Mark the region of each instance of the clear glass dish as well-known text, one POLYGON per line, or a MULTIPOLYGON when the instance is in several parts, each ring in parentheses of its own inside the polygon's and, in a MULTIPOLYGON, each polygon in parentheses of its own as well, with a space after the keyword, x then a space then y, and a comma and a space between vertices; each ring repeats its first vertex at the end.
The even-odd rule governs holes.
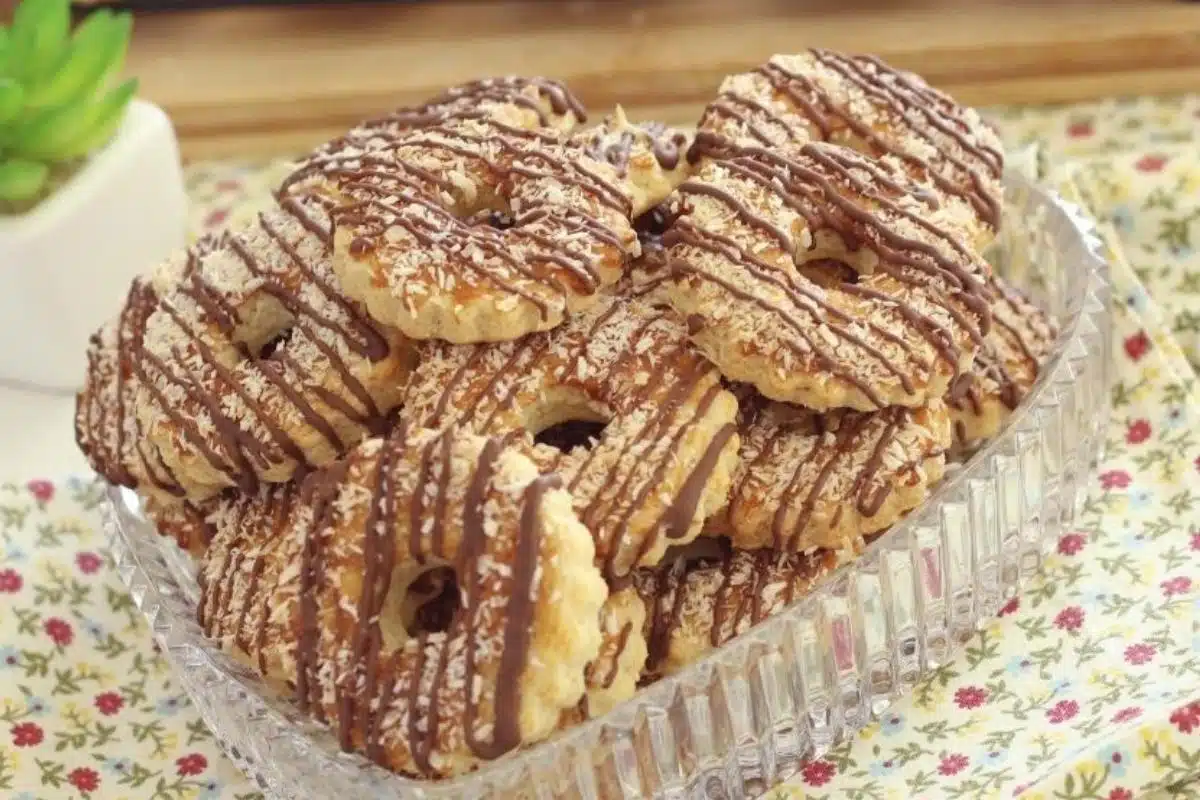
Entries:
POLYGON ((870 720, 973 635, 1038 567, 1048 548, 1074 521, 1082 504, 1088 472, 1101 447, 1108 414, 1109 295, 1107 267, 1098 254, 1098 242, 1077 210, 1016 174, 1006 177, 1005 231, 990 257, 994 265, 1058 318, 1063 331, 1038 383, 1001 434, 940 485, 927 503, 869 546, 862 557, 830 576, 817 591, 684 671, 653 685, 610 713, 453 780, 427 783, 393 775, 356 756, 341 753, 330 734, 268 691, 260 679, 205 641, 194 615, 198 593, 191 561, 141 515, 138 498, 126 489, 109 489, 106 525, 118 570, 181 682, 229 756, 269 794, 283 798, 381 797, 418 798, 509 796, 532 798, 738 798, 757 795, 870 720))

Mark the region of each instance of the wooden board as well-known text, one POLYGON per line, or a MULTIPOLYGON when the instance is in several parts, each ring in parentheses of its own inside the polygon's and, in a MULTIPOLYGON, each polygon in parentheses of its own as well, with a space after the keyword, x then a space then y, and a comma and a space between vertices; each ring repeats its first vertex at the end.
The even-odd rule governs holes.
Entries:
POLYGON ((432 95, 447 84, 488 74, 513 73, 550 75, 567 81, 594 110, 622 102, 634 117, 691 123, 725 74, 747 68, 776 52, 792 52, 810 45, 874 53, 921 74, 964 101, 977 104, 1071 101, 1101 96, 1200 90, 1200 5, 1166 0, 1013 3, 1006 0, 906 0, 850 3, 833 0, 671 0, 572 2, 442 0, 417 4, 215 10, 139 16, 128 70, 142 78, 144 95, 166 107, 178 126, 188 157, 203 157, 290 152, 336 134, 358 119, 432 95))

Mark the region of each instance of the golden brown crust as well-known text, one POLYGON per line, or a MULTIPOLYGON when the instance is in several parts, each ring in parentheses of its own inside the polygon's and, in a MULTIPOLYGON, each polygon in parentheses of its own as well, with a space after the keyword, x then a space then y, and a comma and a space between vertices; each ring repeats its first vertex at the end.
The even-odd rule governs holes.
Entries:
POLYGON ((676 279, 670 290, 672 304, 688 320, 692 338, 728 379, 752 383, 764 396, 821 410, 843 406, 869 411, 888 405, 918 406, 945 394, 953 378, 970 364, 987 328, 987 307, 982 288, 990 267, 956 234, 950 221, 937 221, 938 202, 931 190, 917 187, 903 174, 848 149, 822 143, 766 149, 725 147, 720 160, 711 161, 679 188, 681 211, 664 238, 676 279), (841 275, 845 266, 852 270, 849 281, 841 275))
POLYGON ((599 614, 606 590, 593 564, 592 539, 571 512, 571 501, 555 476, 541 476, 530 460, 497 442, 455 432, 407 431, 402 425, 387 439, 365 441, 336 467, 314 475, 303 487, 273 487, 233 504, 213 517, 218 533, 202 569, 200 619, 204 630, 274 681, 293 688, 300 706, 334 728, 343 747, 358 751, 394 770, 427 777, 454 775, 553 731, 563 710, 575 705, 584 691, 584 666, 600 652, 599 614), (453 567, 462 603, 443 631, 408 631, 403 607, 407 587, 428 568, 440 565, 453 567))
POLYGON ((419 363, 403 405, 402 417, 424 426, 462 425, 482 434, 503 434, 526 445, 542 469, 562 473, 575 500, 577 512, 596 538, 597 557, 609 579, 623 578, 635 564, 654 564, 669 544, 690 540, 698 534, 703 520, 721 505, 736 460, 735 399, 721 387, 718 372, 687 343, 685 327, 669 308, 645 298, 617 294, 603 296, 595 306, 552 331, 509 342, 465 347, 434 343, 421 345, 419 363), (578 446, 567 452, 534 443, 533 435, 569 420, 598 421, 606 426, 593 446, 578 446))

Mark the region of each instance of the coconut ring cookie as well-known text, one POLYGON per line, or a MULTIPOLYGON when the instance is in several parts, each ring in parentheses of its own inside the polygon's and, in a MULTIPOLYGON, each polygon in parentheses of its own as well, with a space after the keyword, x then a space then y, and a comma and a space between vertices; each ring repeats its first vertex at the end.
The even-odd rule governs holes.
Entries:
POLYGON ((805 596, 819 580, 840 564, 837 554, 827 551, 805 554, 777 552, 766 549, 749 551, 724 547, 722 553, 697 557, 681 557, 635 573, 634 584, 646 605, 645 633, 649 651, 643 683, 677 672, 805 596))
POLYGON ((404 401, 403 417, 427 428, 458 424, 482 434, 503 434, 530 447, 541 468, 563 475, 580 518, 596 538, 596 556, 608 580, 620 581, 637 564, 655 564, 668 545, 690 540, 698 534, 703 520, 721 506, 737 456, 736 399, 722 388, 717 370, 687 343, 685 327, 668 307, 631 295, 605 295, 596 305, 554 330, 510 342, 462 347, 430 342, 420 346, 419 364, 404 401), (602 428, 592 442, 558 448, 535 444, 534 435, 546 436, 568 421, 592 422, 602 428))
POLYGON ((607 590, 592 564, 592 539, 571 511, 571 501, 557 477, 542 475, 529 459, 496 441, 454 432, 409 431, 400 425, 387 439, 368 440, 332 469, 314 475, 302 490, 266 489, 249 513, 234 514, 230 526, 217 517, 218 533, 203 569, 200 617, 203 630, 270 678, 293 687, 300 706, 331 726, 342 744, 393 770, 425 778, 456 775, 554 731, 562 711, 575 705, 584 691, 584 669, 600 648, 599 615, 607 590), (425 571, 441 564, 454 568, 460 604, 441 631, 407 630, 401 611, 407 586, 425 571))
POLYGON ((980 249, 991 240, 1000 223, 1002 192, 1000 181, 1003 168, 1002 145, 996 133, 974 110, 961 105, 914 74, 893 68, 873 56, 846 55, 816 48, 798 55, 777 55, 751 72, 730 76, 722 83, 718 97, 706 108, 699 125, 700 131, 729 139, 771 147, 779 144, 824 141, 849 146, 870 156, 890 160, 920 183, 929 185, 946 199, 955 214, 967 219, 972 241, 980 249))
POLYGON ((1052 318, 1014 287, 997 275, 990 280, 988 287, 991 300, 992 328, 971 369, 957 381, 946 398, 954 425, 955 448, 967 450, 996 435, 1004 422, 1029 391, 1039 375, 1041 365, 1050 353, 1057 335, 1057 327, 1052 318))
POLYGON ((740 464, 733 479, 728 508, 709 523, 716 531, 728 535, 735 546, 746 549, 769 547, 779 551, 811 552, 817 549, 838 550, 858 545, 864 536, 885 529, 926 498, 931 487, 941 479, 952 436, 948 410, 941 400, 920 408, 891 407, 875 412, 836 410, 822 414, 766 400, 749 391, 739 395, 740 464))
MULTIPOLYGON (((565 136, 543 130, 525 130, 495 119, 466 119, 414 131, 384 154, 372 152, 360 166, 343 164, 325 173, 329 189, 342 205, 335 212, 335 267, 349 295, 364 302, 373 317, 417 339, 435 338, 458 343, 507 340, 552 328, 596 301, 599 290, 616 282, 640 248, 630 220, 638 212, 629 179, 622 179, 610 165, 593 160, 565 136)), ((641 202, 653 205, 663 198, 646 196, 641 202)))
POLYGON ((495 119, 521 129, 545 128, 567 132, 588 119, 582 103, 561 82, 539 77, 504 76, 477 80, 448 88, 439 95, 419 105, 401 108, 381 118, 365 121, 344 135, 324 144, 303 160, 284 182, 284 190, 294 185, 304 185, 307 180, 344 162, 360 161, 368 151, 386 151, 397 146, 413 131, 468 119, 482 120, 495 119))
POLYGON ((175 475, 144 435, 137 413, 138 379, 134 369, 144 340, 148 320, 158 306, 160 295, 193 273, 201 259, 221 245, 222 237, 210 235, 202 238, 160 267, 156 273, 134 278, 118 314, 90 337, 87 355, 88 366, 83 386, 76 397, 75 426, 76 441, 92 467, 111 484, 133 488, 162 502, 179 497, 183 492, 175 475))
POLYGON ((971 363, 987 329, 988 309, 982 284, 991 269, 936 213, 940 203, 933 191, 914 186, 905 175, 845 148, 819 142, 798 146, 729 149, 721 160, 711 161, 678 188, 679 213, 664 238, 676 280, 670 290, 671 303, 687 318, 693 340, 730 380, 751 383, 765 396, 819 410, 846 406, 866 411, 890 405, 918 406, 945 394, 952 380, 971 363))
POLYGON ((138 384, 137 411, 141 429, 189 500, 202 501, 229 486, 251 493, 260 481, 281 482, 304 470, 327 463, 383 424, 386 413, 400 400, 412 350, 401 335, 378 327, 342 292, 331 269, 329 219, 323 198, 311 195, 282 195, 277 206, 240 230, 228 233, 173 285, 161 293, 146 323, 142 346, 131 348, 130 369, 138 384))

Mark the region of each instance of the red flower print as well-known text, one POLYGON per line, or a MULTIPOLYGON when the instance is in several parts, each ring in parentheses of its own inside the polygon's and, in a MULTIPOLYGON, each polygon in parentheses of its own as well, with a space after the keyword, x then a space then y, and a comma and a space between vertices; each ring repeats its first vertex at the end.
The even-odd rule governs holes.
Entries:
POLYGON ((176 760, 177 770, 177 774, 181 776, 187 776, 198 775, 206 769, 207 765, 207 761, 204 755, 197 753, 193 753, 184 756, 176 760))
POLYGON ((0 571, 0 593, 16 593, 23 587, 23 580, 20 574, 14 569, 9 568, 0 571))
POLYGON ((954 753, 942 757, 938 767, 938 772, 943 775, 947 776, 951 776, 958 773, 968 766, 969 762, 969 758, 965 755, 954 753))
POLYGON ((26 747, 35 746, 41 743, 44 738, 43 730, 36 724, 32 722, 24 722, 16 725, 11 729, 13 744, 17 747, 26 747))
POLYGON ((1148 336, 1143 330, 1138 332, 1126 338, 1124 342, 1124 348, 1129 359, 1135 362, 1139 361, 1151 347, 1151 341, 1148 336))
POLYGON ((1190 733, 1200 727, 1200 701, 1194 701, 1173 711, 1168 720, 1182 733, 1190 733))
POLYGON ((1195 532, 1191 534, 1190 543, 1190 548, 1195 551, 1200 551, 1200 532, 1195 532))
POLYGON ((1194 460, 1194 465, 1197 471, 1200 472, 1200 456, 1199 456, 1194 460))
POLYGON ((1060 554, 1068 556, 1073 556, 1082 551, 1087 540, 1085 535, 1080 533, 1069 533, 1060 538, 1057 549, 1060 554))
POLYGON ((103 563, 101 558, 97 554, 90 552, 82 552, 76 555, 76 564, 80 571, 88 575, 93 574, 99 570, 103 563))
POLYGON ((109 691, 97 695, 94 700, 95 707, 104 715, 110 716, 119 712, 122 708, 124 704, 124 698, 117 692, 109 691))
POLYGON ((1140 716, 1143 711, 1138 707, 1126 707, 1116 712, 1112 718, 1112 723, 1120 724, 1134 719, 1140 716))
POLYGON ((1145 172, 1160 172, 1164 167, 1168 160, 1165 156, 1159 155, 1146 155, 1136 162, 1135 166, 1138 171, 1145 172))
POLYGON ((1142 665, 1150 662, 1156 654, 1156 649, 1153 645, 1146 643, 1137 643, 1127 647, 1124 652, 1124 657, 1126 662, 1133 665, 1142 665))
POLYGON ((1130 422, 1127 428, 1126 435, 1126 442, 1132 445, 1139 444, 1145 441, 1150 437, 1152 430, 1149 422, 1143 419, 1139 419, 1130 422))
POLYGON ((1133 800, 1133 794, 1130 790, 1123 787, 1114 787, 1109 794, 1107 800, 1133 800))
POLYGON ((1056 616, 1054 620, 1055 626, 1060 629, 1071 632, 1079 630, 1083 623, 1085 614, 1081 607, 1077 606, 1068 606, 1060 611, 1056 616))
POLYGON ((1061 700, 1046 712, 1046 716, 1049 721, 1054 724, 1059 724, 1073 718, 1078 714, 1079 706, 1077 702, 1073 700, 1061 700))
POLYGON ((56 645, 63 646, 70 644, 73 639, 73 632, 71 626, 65 621, 57 617, 53 617, 45 621, 44 626, 45 633, 54 641, 56 645))
POLYGON ((1091 136, 1094 132, 1093 124, 1089 121, 1077 121, 1070 124, 1067 128, 1067 135, 1072 138, 1085 138, 1091 136))
POLYGON ((804 766, 801 771, 802 777, 805 783, 814 786, 821 786, 829 782, 836 773, 836 768, 834 764, 824 759, 820 759, 809 763, 804 766))
POLYGON ((1191 587, 1192 582, 1189 576, 1176 576, 1160 583, 1164 596, 1170 597, 1186 593, 1191 587))
POLYGON ((53 497, 55 492, 55 488, 53 483, 47 480, 41 479, 36 479, 28 482, 26 485, 27 490, 33 495, 36 500, 42 503, 49 502, 53 497))
POLYGON ((985 688, 974 686, 966 686, 960 688, 955 692, 954 701, 959 708, 966 709, 973 709, 982 706, 986 701, 988 697, 988 693, 985 688))
POLYGON ((1019 608, 1019 598, 1014 596, 1007 601, 998 611, 997 616, 1004 617, 1015 613, 1019 608))
POLYGON ((100 783, 100 778, 98 773, 94 769, 83 767, 72 770, 67 777, 69 782, 78 789, 81 793, 86 794, 96 790, 100 783))
POLYGON ((227 209, 216 209, 207 215, 203 222, 204 229, 219 227, 226 219, 229 213, 227 209))
POLYGON ((1121 470, 1110 470, 1100 474, 1100 483, 1102 488, 1107 490, 1127 488, 1131 483, 1131 478, 1128 472, 1121 470))

